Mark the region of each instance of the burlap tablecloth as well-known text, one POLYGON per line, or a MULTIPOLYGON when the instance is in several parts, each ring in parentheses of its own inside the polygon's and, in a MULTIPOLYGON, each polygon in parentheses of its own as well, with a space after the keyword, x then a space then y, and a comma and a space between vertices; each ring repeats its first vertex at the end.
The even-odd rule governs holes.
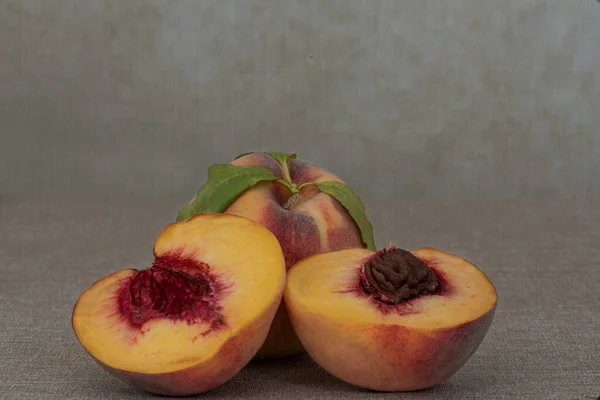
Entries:
MULTIPOLYGON (((499 295, 497 313, 487 337, 470 361, 452 378, 440 386, 416 393, 402 394, 376 394, 347 385, 322 370, 305 355, 274 362, 252 363, 225 385, 200 397, 207 399, 318 399, 378 398, 383 399, 596 399, 600 394, 600 209, 597 205, 564 202, 434 203, 398 203, 390 204, 369 204, 379 247, 392 242, 403 247, 433 246, 457 253, 479 265, 496 285, 499 295)), ((151 245, 161 228, 171 220, 181 201, 149 202, 140 204, 74 202, 18 202, 4 199, 0 206, 0 327, 0 399, 138 399, 152 396, 127 386, 105 372, 86 355, 74 337, 70 323, 72 308, 80 292, 106 273, 126 267, 143 268, 151 262, 151 245)))

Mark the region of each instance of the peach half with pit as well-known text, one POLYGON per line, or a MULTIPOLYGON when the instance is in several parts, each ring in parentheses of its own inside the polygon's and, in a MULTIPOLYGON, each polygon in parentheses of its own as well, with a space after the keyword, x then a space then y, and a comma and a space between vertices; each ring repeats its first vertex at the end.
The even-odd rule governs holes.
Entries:
POLYGON ((112 374, 131 385, 156 394, 179 396, 198 394, 218 387, 234 376, 253 358, 265 339, 282 298, 286 273, 282 250, 275 236, 260 224, 243 217, 225 214, 197 214, 189 219, 168 225, 159 235, 154 244, 154 260, 152 266, 145 270, 124 269, 102 278, 81 294, 73 310, 72 325, 78 340, 93 359, 112 374))
MULTIPOLYGON (((229 164, 216 164, 209 167, 207 180, 198 191, 190 203, 182 208, 177 217, 184 220, 197 212, 212 212, 232 214, 248 218, 263 225, 275 235, 281 246, 288 269, 302 259, 315 254, 349 248, 368 248, 375 250, 372 226, 366 215, 365 206, 357 195, 336 175, 310 162, 298 159, 295 154, 263 152, 241 154, 229 164)), ((263 359, 279 358, 296 354, 304 351, 291 325, 285 309, 282 303, 276 315, 266 341, 257 354, 256 358, 263 359)))
POLYGON ((496 310, 497 296, 495 288, 485 274, 475 265, 460 257, 437 249, 425 248, 408 251, 392 247, 375 252, 364 249, 347 249, 316 255, 302 260, 289 271, 284 296, 286 307, 294 328, 305 349, 315 362, 341 380, 356 386, 377 391, 411 391, 423 389, 442 383, 459 370, 475 352, 486 335, 496 310))

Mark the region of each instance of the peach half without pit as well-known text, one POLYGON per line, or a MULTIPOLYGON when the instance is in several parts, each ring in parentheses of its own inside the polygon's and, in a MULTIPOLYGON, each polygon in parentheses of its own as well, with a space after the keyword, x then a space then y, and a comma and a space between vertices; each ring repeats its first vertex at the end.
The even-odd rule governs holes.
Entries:
POLYGON ((455 255, 432 248, 424 248, 408 251, 391 246, 376 252, 364 249, 347 249, 320 254, 304 259, 289 270, 284 294, 285 304, 293 326, 306 351, 316 363, 341 380, 356 386, 377 391, 411 391, 423 389, 442 383, 459 370, 476 351, 487 332, 496 310, 497 296, 495 288, 484 273, 473 264, 455 255))
POLYGON ((254 356, 265 340, 276 311, 280 304, 285 283, 285 262, 281 248, 275 236, 259 224, 243 217, 223 214, 197 214, 189 219, 168 225, 159 235, 154 245, 154 262, 150 268, 143 270, 127 269, 116 272, 98 281, 82 293, 73 310, 72 325, 78 340, 91 357, 110 373, 131 385, 156 394, 178 396, 198 394, 216 388, 237 374, 254 356))

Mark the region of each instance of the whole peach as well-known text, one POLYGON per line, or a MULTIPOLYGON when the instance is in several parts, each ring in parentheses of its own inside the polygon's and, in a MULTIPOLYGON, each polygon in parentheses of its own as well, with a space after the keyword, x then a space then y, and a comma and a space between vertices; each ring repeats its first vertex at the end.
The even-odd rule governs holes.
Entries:
MULTIPOLYGON (((265 153, 251 153, 234 160, 232 164, 238 166, 256 165, 265 167, 282 180, 288 180, 300 189, 297 195, 292 194, 289 189, 275 181, 261 182, 243 193, 224 212, 246 217, 259 223, 272 232, 280 243, 288 270, 299 261, 309 256, 325 252, 349 248, 365 247, 357 224, 347 211, 334 197, 322 192, 314 186, 308 184, 331 181, 343 182, 338 176, 312 163, 294 158, 287 159, 287 171, 281 167, 277 160, 265 153)), ((283 302, 276 315, 264 345, 257 354, 257 358, 278 358, 303 352, 304 350, 291 325, 283 302)))

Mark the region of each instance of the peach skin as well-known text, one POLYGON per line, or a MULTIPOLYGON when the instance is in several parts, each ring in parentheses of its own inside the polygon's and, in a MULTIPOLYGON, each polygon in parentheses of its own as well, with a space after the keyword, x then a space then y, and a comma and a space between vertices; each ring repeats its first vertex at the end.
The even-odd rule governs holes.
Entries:
MULTIPOLYGON (((242 188, 239 195, 233 196, 220 207, 214 205, 228 193, 213 194, 220 188, 213 189, 219 183, 225 182, 225 177, 219 175, 219 168, 226 170, 225 166, 213 165, 215 179, 211 179, 211 170, 207 182, 181 212, 179 218, 186 218, 197 209, 243 216, 259 223, 273 233, 278 240, 283 252, 287 269, 308 256, 330 251, 351 248, 374 248, 371 225, 367 218, 362 202, 344 183, 339 177, 311 163, 297 159, 294 154, 274 153, 247 153, 236 158, 230 165, 240 168, 264 168, 262 175, 251 175, 257 182, 242 188)), ((304 351, 291 325, 283 303, 277 312, 268 336, 256 357, 260 359, 277 358, 293 355, 304 351)), ((234 177, 226 182, 228 187, 232 187, 239 171, 234 169, 229 174, 234 177)))

